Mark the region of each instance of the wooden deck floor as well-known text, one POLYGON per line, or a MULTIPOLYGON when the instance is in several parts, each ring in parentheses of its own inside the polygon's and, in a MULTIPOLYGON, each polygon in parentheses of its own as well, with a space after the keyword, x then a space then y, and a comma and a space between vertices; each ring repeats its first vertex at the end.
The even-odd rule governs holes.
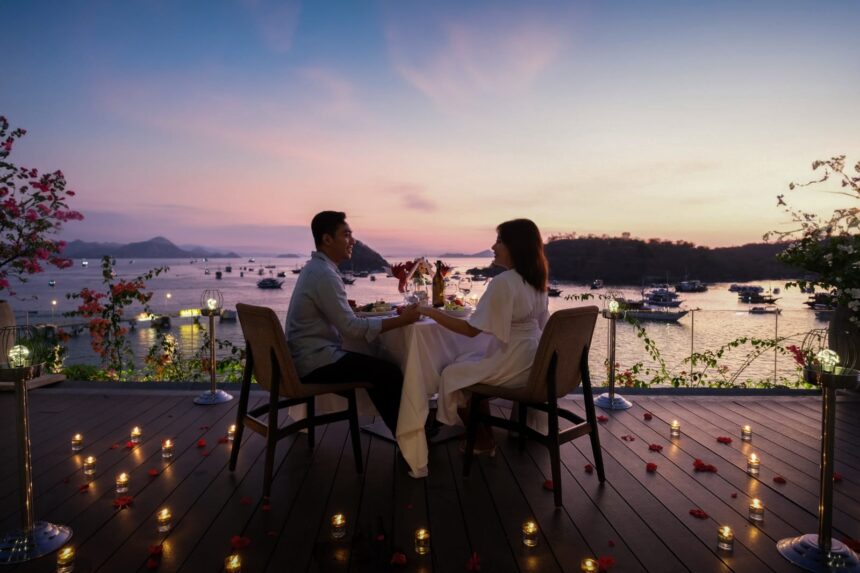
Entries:
MULTIPOLYGON (((304 436, 279 443, 271 504, 261 504, 263 440, 247 431, 236 473, 227 471, 229 446, 218 442, 235 418, 235 403, 214 407, 193 406, 190 392, 71 390, 59 388, 31 392, 31 419, 37 517, 73 527, 78 556, 76 572, 105 571, 220 572, 235 535, 243 539, 243 571, 468 571, 469 556, 476 555, 482 572, 577 572, 584 556, 614 558, 613 571, 726 571, 753 572, 798 570, 778 556, 774 543, 784 537, 817 531, 820 399, 813 397, 635 397, 633 410, 610 413, 600 428, 608 482, 601 487, 595 474, 584 469, 592 460, 587 438, 563 447, 564 509, 556 510, 543 482, 550 476, 548 455, 535 446, 520 454, 515 443, 498 433, 498 456, 480 459, 469 479, 463 479, 457 441, 431 447, 429 479, 411 480, 392 443, 362 434, 365 474, 356 475, 345 423, 318 430, 316 447, 311 451, 304 436), (113 479, 120 470, 131 473, 132 507, 115 509, 113 479), (521 544, 520 526, 527 517, 536 519, 542 531, 539 546, 529 550, 521 544), (716 549, 717 526, 728 524, 736 531, 735 552, 725 555, 716 549), (755 528, 746 521, 750 498, 759 496, 767 506, 766 523, 755 528), (422 526, 431 531, 432 553, 420 558, 413 550, 413 531, 422 526), (332 541, 328 521, 335 511, 346 514, 349 524, 346 538, 332 541), (173 529, 166 535, 156 533, 155 512, 165 505, 173 512, 173 529), (86 488, 79 464, 85 455, 97 456, 97 478, 86 488), (745 473, 747 455, 754 451, 763 459, 761 476, 754 480, 745 473), (160 440, 168 436, 177 440, 176 456, 168 463, 160 459, 160 440), (138 448, 126 449, 127 432, 134 424, 143 427, 144 439, 138 448), (79 456, 70 454, 69 438, 75 431, 85 434, 86 446, 79 456), (683 437, 670 442, 667 425, 673 418, 681 421, 683 437), (692 463, 698 458, 717 467, 718 473, 696 473, 692 463), (740 442, 739 426, 753 425, 753 443, 740 442), (149 547, 162 542, 163 554, 148 566, 149 547), (396 550, 406 554, 406 566, 389 565, 396 550), (708 512, 707 520, 690 515, 694 507, 708 512), (716 442, 719 435, 734 438, 729 446, 716 442), (658 464, 656 473, 645 472, 648 461, 658 464), (651 443, 664 446, 661 453, 648 450, 651 443)), ((860 399, 854 395, 839 397, 836 468, 843 478, 834 487, 836 537, 860 539, 860 399)), ((0 419, 4 420, 0 448, 0 527, 5 532, 17 526, 17 495, 12 394, 0 395, 0 419)), ((55 571, 53 556, 2 571, 55 571)), ((581 413, 581 399, 569 403, 581 413)))

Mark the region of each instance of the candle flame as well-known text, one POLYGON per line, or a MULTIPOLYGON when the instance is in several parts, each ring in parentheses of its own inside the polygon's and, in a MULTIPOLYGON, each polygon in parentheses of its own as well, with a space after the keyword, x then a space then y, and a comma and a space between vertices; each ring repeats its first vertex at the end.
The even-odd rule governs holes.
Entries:
POLYGON ((753 453, 753 454, 750 455, 749 461, 752 462, 757 462, 758 460, 758 459, 757 455, 753 453))
POLYGON ((752 506, 757 509, 761 508, 762 507, 763 507, 762 501, 757 498, 754 498, 752 501, 752 506))

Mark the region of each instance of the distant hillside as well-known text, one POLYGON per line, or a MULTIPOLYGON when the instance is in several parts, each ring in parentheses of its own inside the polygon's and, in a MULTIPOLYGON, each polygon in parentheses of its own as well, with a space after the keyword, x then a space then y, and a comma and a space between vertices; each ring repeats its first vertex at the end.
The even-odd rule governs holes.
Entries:
POLYGON ((300 258, 303 256, 298 254, 292 253, 286 253, 284 254, 279 254, 278 253, 277 258, 300 258))
POLYGON ((118 258, 197 258, 205 257, 214 258, 230 258, 239 257, 235 252, 219 253, 200 248, 189 250, 182 249, 164 237, 156 237, 146 241, 125 244, 111 243, 87 242, 76 240, 69 243, 62 255, 69 258, 99 258, 106 255, 118 258))
POLYGON ((389 263, 378 253, 360 241, 356 241, 351 259, 340 264, 339 269, 344 272, 349 271, 357 272, 360 271, 371 271, 380 270, 389 266, 389 263))
POLYGON ((785 248, 784 244, 759 243, 727 248, 710 248, 681 241, 677 242, 615 238, 577 238, 552 241, 546 245, 545 250, 550 266, 552 279, 586 282, 599 278, 608 284, 640 284, 643 280, 680 281, 686 278, 712 282, 746 281, 787 278, 802 276, 802 272, 778 262, 774 256, 785 248))
POLYGON ((445 253, 438 256, 438 258, 444 259, 445 258, 470 258, 491 257, 495 256, 492 251, 488 249, 477 253, 472 254, 456 253, 445 253))

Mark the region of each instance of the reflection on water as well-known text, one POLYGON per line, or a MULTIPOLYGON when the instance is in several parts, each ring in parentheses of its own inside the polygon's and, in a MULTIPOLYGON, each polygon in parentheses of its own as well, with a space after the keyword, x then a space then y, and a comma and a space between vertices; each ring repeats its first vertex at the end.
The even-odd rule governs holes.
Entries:
MULTIPOLYGON (((225 308, 234 308, 237 302, 269 306, 284 320, 297 275, 290 273, 297 259, 258 258, 254 265, 247 264, 246 259, 221 260, 192 264, 187 260, 118 261, 116 268, 119 277, 131 278, 154 266, 169 265, 171 270, 147 284, 153 292, 151 306, 154 312, 172 315, 171 331, 184 355, 194 354, 203 343, 208 319, 178 318, 179 309, 196 308, 205 289, 219 288, 223 294, 225 308), (256 288, 260 268, 266 277, 281 271, 287 272, 282 289, 268 290, 256 288), (229 264, 234 270, 224 274, 220 281, 213 273, 229 264), (253 267, 240 277, 241 267, 253 267), (273 263, 276 269, 263 269, 273 263), (207 266, 212 274, 203 274, 207 266)), ((681 294, 686 309, 696 309, 676 323, 644 323, 649 336, 656 342, 670 370, 678 372, 689 368, 681 363, 693 351, 715 350, 722 345, 741 336, 760 338, 789 337, 792 343, 800 344, 804 334, 814 328, 826 328, 827 323, 817 319, 803 303, 807 296, 795 290, 783 291, 778 302, 783 311, 780 315, 754 315, 747 312, 752 305, 740 303, 734 293, 728 291, 728 284, 716 284, 706 292, 681 294)), ((66 270, 54 270, 35 276, 18 291, 19 299, 11 301, 19 323, 51 322, 51 316, 59 324, 82 320, 62 318, 62 312, 73 309, 75 301, 67 300, 64 294, 86 287, 100 289, 101 271, 96 265, 85 269, 78 265, 66 270), (50 280, 56 280, 56 287, 49 287, 50 280)), ((360 277, 346 289, 349 297, 361 304, 381 299, 398 303, 402 301, 395 279, 378 274, 375 281, 360 277)), ((792 358, 769 351, 752 363, 739 380, 764 378, 773 379, 775 364, 778 376, 794 376, 795 368, 792 358)), ((620 321, 618 325, 616 355, 622 371, 637 361, 649 362, 641 342, 630 325, 620 321)), ((607 351, 607 320, 598 317, 590 359, 593 378, 596 383, 605 377, 603 364, 607 351)), ((550 310, 590 304, 604 305, 603 301, 575 301, 564 298, 573 294, 598 294, 604 291, 592 291, 585 285, 559 283, 563 296, 550 299, 550 310)), ((139 365, 156 338, 155 329, 140 326, 128 334, 139 365)), ((87 333, 69 341, 69 363, 97 363, 98 359, 91 350, 87 333)), ((239 321, 216 321, 216 338, 243 345, 239 321)), ((742 363, 750 347, 745 345, 729 353, 724 361, 733 371, 742 363)), ((488 259, 448 259, 457 272, 488 264, 488 259)), ((639 298, 638 286, 619 289, 625 297, 639 298)), ((475 282, 472 292, 482 294, 487 285, 475 282)), ((783 286, 781 282, 760 282, 766 289, 783 286)), ((134 306, 128 313, 131 318, 141 310, 134 306)))

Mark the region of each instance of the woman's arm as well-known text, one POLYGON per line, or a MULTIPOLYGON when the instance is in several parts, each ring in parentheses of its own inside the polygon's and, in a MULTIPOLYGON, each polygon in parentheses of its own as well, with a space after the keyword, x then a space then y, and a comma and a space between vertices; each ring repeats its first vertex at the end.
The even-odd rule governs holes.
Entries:
POLYGON ((419 311, 421 314, 429 317, 445 328, 454 332, 471 338, 476 336, 483 331, 474 327, 464 320, 452 317, 437 309, 432 307, 420 307, 419 311))

